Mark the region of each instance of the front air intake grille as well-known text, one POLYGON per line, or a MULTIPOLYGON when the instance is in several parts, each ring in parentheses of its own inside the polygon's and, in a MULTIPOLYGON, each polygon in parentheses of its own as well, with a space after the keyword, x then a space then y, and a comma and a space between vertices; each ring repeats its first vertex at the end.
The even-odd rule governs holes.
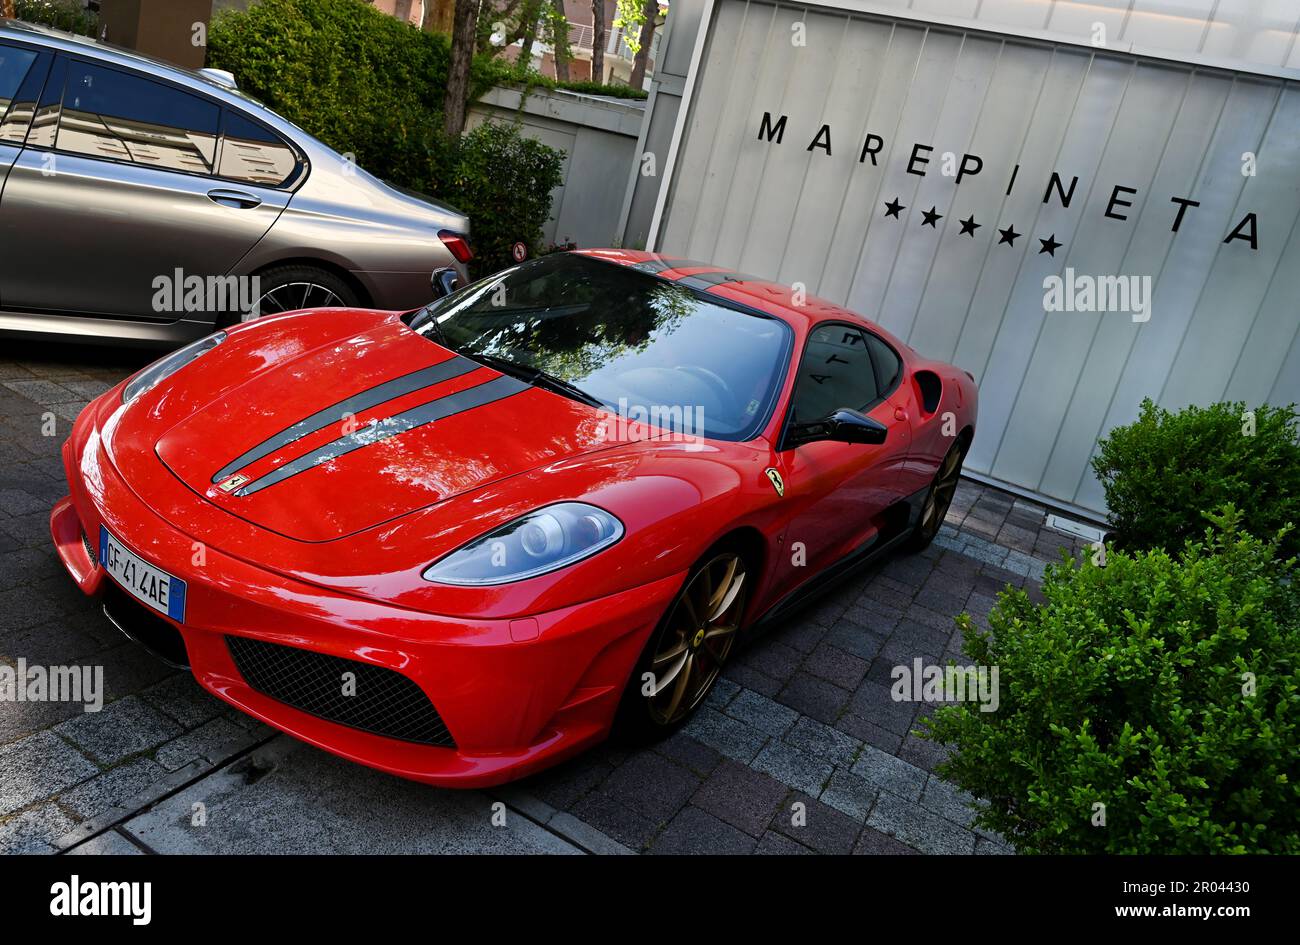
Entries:
POLYGON ((81 531, 81 540, 93 567, 98 567, 99 563, 97 549, 93 546, 85 532, 81 531))
POLYGON ((269 697, 320 718, 379 735, 409 742, 455 748, 455 743, 433 704, 415 682, 394 670, 341 657, 238 636, 226 636, 227 645, 239 671, 252 688, 269 697))
POLYGON ((128 637, 142 645, 163 661, 178 668, 189 668, 189 661, 186 646, 181 632, 155 612, 129 595, 112 581, 104 581, 101 602, 103 611, 113 625, 128 637))

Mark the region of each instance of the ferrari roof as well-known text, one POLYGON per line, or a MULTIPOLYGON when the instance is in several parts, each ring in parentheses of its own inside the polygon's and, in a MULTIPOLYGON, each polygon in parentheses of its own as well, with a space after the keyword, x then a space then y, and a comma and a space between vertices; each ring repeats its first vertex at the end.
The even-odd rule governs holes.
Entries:
POLYGON ((577 253, 623 265, 722 296, 776 316, 803 330, 819 322, 829 320, 844 320, 866 324, 874 330, 888 334, 864 316, 815 295, 806 294, 797 302, 795 287, 767 279, 745 274, 711 263, 651 252, 619 249, 581 249, 577 253))

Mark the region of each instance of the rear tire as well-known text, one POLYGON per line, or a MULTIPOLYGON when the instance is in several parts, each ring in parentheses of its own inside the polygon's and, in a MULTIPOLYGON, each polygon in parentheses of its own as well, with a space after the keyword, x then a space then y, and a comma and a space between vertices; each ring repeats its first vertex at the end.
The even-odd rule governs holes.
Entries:
POLYGON ((929 547, 941 527, 960 479, 961 470, 967 445, 964 439, 959 439, 946 454, 927 493, 921 512, 921 517, 908 539, 903 543, 903 549, 909 553, 917 553, 929 547))
POLYGON ((329 307, 356 307, 359 303, 356 291, 340 276, 323 268, 307 265, 286 265, 271 268, 259 274, 258 297, 254 313, 226 312, 218 321, 219 326, 224 327, 270 315, 306 308, 329 307))
POLYGON ((626 743, 645 744, 663 739, 681 727, 706 699, 736 645, 750 590, 756 576, 735 544, 723 542, 710 549, 692 569, 650 637, 628 681, 614 723, 614 737, 626 743))

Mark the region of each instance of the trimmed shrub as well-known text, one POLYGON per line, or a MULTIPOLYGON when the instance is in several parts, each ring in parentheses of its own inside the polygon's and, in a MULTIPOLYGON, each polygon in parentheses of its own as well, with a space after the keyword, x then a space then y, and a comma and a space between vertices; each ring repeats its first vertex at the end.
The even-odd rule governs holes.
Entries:
POLYGON ((85 9, 81 0, 15 0, 15 11, 16 19, 29 23, 48 26, 71 33, 88 36, 95 36, 98 30, 99 14, 85 9))
POLYGON ((597 95, 631 99, 643 100, 648 98, 648 94, 645 90, 623 85, 604 84, 591 81, 571 81, 569 82, 556 82, 554 88, 561 90, 597 95))
MULTIPOLYGON (((522 137, 514 130, 469 135, 450 141, 442 133, 442 105, 451 51, 447 35, 426 33, 382 13, 361 0, 261 0, 245 12, 227 11, 216 17, 209 32, 208 66, 231 71, 242 89, 342 154, 354 156, 357 164, 383 180, 445 200, 470 216, 476 273, 485 274, 508 263, 511 243, 524 240, 532 253, 539 249, 541 229, 550 211, 550 190, 558 183, 562 153, 522 137)), ((492 84, 519 78, 503 63, 478 56, 471 73, 471 99, 482 95, 492 84)))
POLYGON ((522 72, 517 71, 501 80, 499 84, 522 86, 526 92, 536 88, 544 88, 550 90, 560 90, 593 95, 640 100, 648 99, 648 93, 643 90, 624 85, 610 85, 589 81, 578 81, 560 82, 531 70, 522 72))
POLYGON ((1239 530, 1240 512, 1227 508, 1200 542, 1189 543, 1176 558, 1163 550, 1109 553, 1105 567, 1068 561, 1049 567, 1043 587, 1045 603, 1036 607, 1022 590, 1005 590, 989 617, 990 632, 980 633, 963 614, 967 656, 978 665, 998 667, 1000 704, 996 712, 981 712, 974 702, 940 707, 924 736, 958 748, 939 772, 987 803, 977 819, 1028 853, 1300 853, 1300 590, 1295 583, 1296 561, 1277 558, 1277 540, 1262 541, 1239 530))
MULTIPOLYGON (((1268 538, 1289 522, 1300 527, 1300 441, 1296 440, 1298 415, 1293 407, 1260 406, 1253 411, 1253 431, 1249 427, 1245 403, 1219 403, 1204 408, 1191 406, 1173 414, 1148 400, 1144 400, 1136 423, 1114 428, 1101 442, 1092 466, 1103 486, 1117 545, 1128 549, 1177 548, 1202 534, 1206 524, 1203 512, 1230 502, 1242 511, 1242 528, 1258 537, 1268 538)), ((1300 531, 1290 531, 1279 549, 1284 556, 1300 553, 1300 531)))
POLYGON ((499 122, 487 122, 464 135, 458 144, 454 175, 448 183, 458 205, 473 221, 473 240, 476 256, 473 266, 477 274, 491 273, 512 264, 511 246, 517 241, 526 243, 531 257, 540 251, 543 225, 550 210, 552 190, 561 183, 562 158, 559 152, 521 134, 516 126, 499 122))

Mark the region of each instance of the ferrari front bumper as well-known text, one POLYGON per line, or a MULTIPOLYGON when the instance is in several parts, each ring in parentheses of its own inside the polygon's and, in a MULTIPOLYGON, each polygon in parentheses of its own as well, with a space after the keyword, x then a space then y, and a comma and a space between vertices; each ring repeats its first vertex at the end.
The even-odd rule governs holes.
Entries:
POLYGON ((62 562, 85 594, 99 596, 111 579, 93 555, 101 525, 143 559, 188 583, 183 624, 149 611, 151 620, 167 622, 180 633, 194 678, 207 690, 246 713, 297 738, 354 761, 408 778, 444 786, 484 787, 523 777, 579 752, 606 737, 633 665, 685 575, 674 576, 550 612, 500 619, 481 619, 430 614, 349 596, 289 578, 211 548, 204 548, 182 529, 160 518, 120 477, 93 436, 72 439, 63 448, 71 494, 52 509, 51 531, 62 562), (324 718, 261 692, 239 670, 228 638, 247 638, 380 667, 412 681, 431 702, 455 744, 452 748, 389 737, 324 718))

